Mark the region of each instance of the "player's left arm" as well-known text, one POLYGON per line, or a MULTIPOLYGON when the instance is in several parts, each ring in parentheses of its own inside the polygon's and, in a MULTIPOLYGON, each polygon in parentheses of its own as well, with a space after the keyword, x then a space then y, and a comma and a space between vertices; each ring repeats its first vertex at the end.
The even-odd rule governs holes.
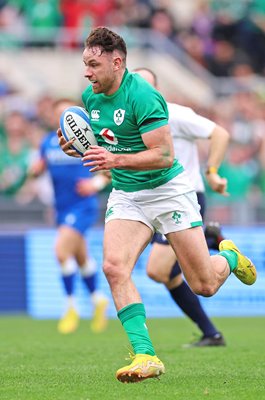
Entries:
POLYGON ((84 162, 84 166, 92 167, 91 172, 114 169, 140 170, 150 170, 168 168, 173 164, 174 158, 174 152, 172 138, 170 132, 169 125, 167 124, 142 134, 142 139, 147 149, 138 153, 130 154, 116 154, 108 152, 104 147, 96 146, 91 146, 89 150, 85 152, 82 159, 84 162))
POLYGON ((218 170, 224 158, 226 150, 228 146, 230 136, 228 132, 224 128, 216 124, 209 138, 210 144, 209 153, 207 163, 207 167, 205 175, 209 185, 213 190, 225 196, 228 196, 227 189, 227 179, 223 178, 218 174, 218 170))

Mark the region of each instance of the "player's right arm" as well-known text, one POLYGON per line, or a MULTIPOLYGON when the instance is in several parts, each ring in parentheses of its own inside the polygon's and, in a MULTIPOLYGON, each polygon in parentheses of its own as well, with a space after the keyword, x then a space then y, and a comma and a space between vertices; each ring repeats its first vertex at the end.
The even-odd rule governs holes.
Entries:
POLYGON ((172 139, 169 127, 167 124, 142 134, 142 139, 147 149, 138 153, 124 154, 115 154, 110 152, 101 146, 91 146, 90 149, 85 152, 82 159, 84 162, 84 166, 93 167, 89 170, 92 172, 110 170, 115 168, 116 169, 137 170, 138 171, 159 169, 168 168, 172 166, 174 159, 174 152, 172 139))
POLYGON ((209 138, 210 140, 210 145, 208 158, 207 163, 207 167, 205 176, 210 187, 215 191, 225 196, 228 196, 227 189, 227 179, 223 178, 218 174, 218 170, 224 158, 225 153, 229 142, 229 138, 230 138, 229 134, 225 129, 218 125, 216 125, 211 134, 209 138))
POLYGON ((206 178, 211 189, 227 197, 227 180, 218 174, 218 170, 224 158, 229 142, 230 136, 226 129, 223 128, 214 122, 196 113, 190 108, 169 103, 170 116, 170 120, 173 125, 173 133, 177 132, 175 139, 177 141, 179 137, 183 137, 193 141, 197 139, 207 139, 209 142, 209 148, 207 162, 207 169, 206 178))

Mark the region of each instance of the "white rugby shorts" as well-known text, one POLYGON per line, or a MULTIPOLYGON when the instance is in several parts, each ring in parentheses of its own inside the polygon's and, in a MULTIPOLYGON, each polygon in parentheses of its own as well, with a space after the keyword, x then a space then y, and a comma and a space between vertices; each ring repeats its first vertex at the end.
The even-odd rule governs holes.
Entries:
POLYGON ((108 199, 107 208, 105 219, 105 224, 111 220, 122 219, 140 221, 149 227, 153 232, 157 231, 164 235, 171 232, 179 231, 193 227, 202 225, 202 219, 196 193, 190 185, 185 171, 165 184, 153 189, 148 189, 135 192, 127 192, 120 190, 113 189, 108 199))

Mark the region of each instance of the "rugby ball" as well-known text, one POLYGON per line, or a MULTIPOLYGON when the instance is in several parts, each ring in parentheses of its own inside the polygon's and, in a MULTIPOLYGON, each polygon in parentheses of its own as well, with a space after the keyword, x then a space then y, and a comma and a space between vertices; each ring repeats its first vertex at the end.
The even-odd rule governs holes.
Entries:
POLYGON ((97 141, 95 136, 91 128, 90 122, 90 118, 88 112, 84 108, 77 106, 71 106, 65 110, 61 115, 60 120, 60 127, 64 138, 68 141, 74 138, 75 140, 72 146, 77 152, 81 155, 90 148, 91 145, 97 145, 97 141))

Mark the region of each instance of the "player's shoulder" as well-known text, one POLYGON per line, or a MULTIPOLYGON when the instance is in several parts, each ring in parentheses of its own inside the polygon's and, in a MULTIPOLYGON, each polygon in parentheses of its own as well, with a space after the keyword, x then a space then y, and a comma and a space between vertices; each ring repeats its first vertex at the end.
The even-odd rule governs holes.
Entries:
POLYGON ((137 91, 139 97, 139 93, 143 93, 150 92, 159 93, 157 90, 142 77, 141 78, 140 74, 133 72, 129 72, 127 73, 126 82, 132 92, 137 91))

